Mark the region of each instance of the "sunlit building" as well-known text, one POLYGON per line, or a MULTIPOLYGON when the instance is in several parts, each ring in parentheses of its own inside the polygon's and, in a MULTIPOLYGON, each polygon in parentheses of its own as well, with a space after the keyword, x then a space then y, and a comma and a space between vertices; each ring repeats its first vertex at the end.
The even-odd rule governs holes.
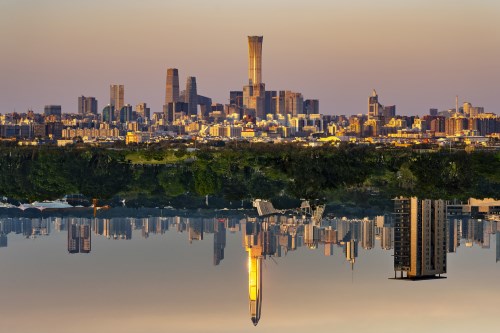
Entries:
POLYGON ((89 97, 81 96, 79 97, 78 98, 78 108, 77 113, 82 115, 93 114, 97 114, 98 106, 97 101, 95 97, 89 97))

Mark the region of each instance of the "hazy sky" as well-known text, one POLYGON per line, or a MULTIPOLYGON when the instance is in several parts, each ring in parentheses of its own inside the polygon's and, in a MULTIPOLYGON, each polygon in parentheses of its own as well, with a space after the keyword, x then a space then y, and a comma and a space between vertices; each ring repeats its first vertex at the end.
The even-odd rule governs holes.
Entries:
POLYGON ((164 98, 165 73, 168 67, 178 67, 183 89, 186 76, 197 76, 199 93, 226 104, 230 90, 239 90, 247 81, 247 35, 263 35, 263 79, 268 90, 292 90, 302 92, 305 98, 319 98, 321 112, 328 114, 350 114, 366 112, 367 97, 373 88, 377 89, 382 104, 397 104, 399 114, 424 114, 431 107, 446 109, 454 106, 455 95, 459 95, 460 102, 468 101, 491 112, 500 112, 498 97, 500 93, 500 0, 307 0, 260 0, 246 1, 224 0, 104 0, 0 0, 0 112, 23 111, 30 108, 40 112, 45 104, 61 104, 64 112, 76 112, 78 95, 97 96, 100 110, 109 102, 109 83, 125 84, 125 102, 134 105, 143 101, 149 103, 154 112, 160 111, 164 98))

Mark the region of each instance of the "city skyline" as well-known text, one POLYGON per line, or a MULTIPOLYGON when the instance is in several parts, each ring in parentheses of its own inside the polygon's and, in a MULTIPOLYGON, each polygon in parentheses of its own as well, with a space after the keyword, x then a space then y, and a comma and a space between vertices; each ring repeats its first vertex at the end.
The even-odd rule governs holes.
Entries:
POLYGON ((387 101, 398 106, 398 115, 426 114, 430 108, 446 109, 453 108, 456 94, 464 102, 484 106, 486 112, 498 112, 496 78, 500 73, 498 63, 500 34, 495 19, 500 9, 500 5, 492 1, 462 2, 442 1, 436 5, 426 1, 401 4, 391 0, 379 1, 376 8, 365 0, 355 4, 314 1, 306 6, 296 1, 271 3, 260 14, 258 30, 251 24, 259 6, 239 4, 218 0, 209 5, 195 1, 178 4, 165 4, 153 0, 137 4, 123 3, 118 20, 112 15, 106 20, 115 2, 98 5, 90 1, 85 9, 53 0, 42 3, 8 1, 1 5, 2 39, 5 51, 4 60, 0 65, 0 113, 25 112, 31 108, 40 113, 44 105, 61 105, 64 113, 77 113, 76 96, 93 96, 100 102, 99 113, 106 104, 109 85, 115 82, 125 85, 127 90, 125 103, 134 105, 146 101, 153 112, 161 112, 165 95, 165 69, 175 67, 182 71, 180 86, 184 86, 187 75, 197 77, 204 94, 219 103, 227 103, 229 91, 240 89, 248 70, 246 60, 247 46, 243 39, 247 35, 264 35, 267 42, 262 54, 266 86, 302 92, 306 96, 321 100, 321 114, 356 114, 366 112, 366 94, 374 88, 387 101), (214 24, 193 27, 177 36, 168 32, 184 21, 189 10, 196 19, 211 14, 214 24), (104 29, 99 25, 89 28, 84 13, 106 21, 110 29, 104 29), (150 21, 139 29, 136 24, 127 25, 126 17, 150 21), (165 13, 169 14, 169 23, 162 23, 158 18, 165 13))

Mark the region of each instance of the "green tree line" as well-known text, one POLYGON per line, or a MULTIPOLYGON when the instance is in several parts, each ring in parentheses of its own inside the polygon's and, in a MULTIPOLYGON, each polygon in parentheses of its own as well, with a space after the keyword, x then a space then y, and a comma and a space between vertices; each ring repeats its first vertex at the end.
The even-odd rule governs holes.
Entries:
POLYGON ((446 151, 419 153, 412 150, 370 146, 348 145, 312 148, 289 144, 244 144, 220 146, 203 146, 193 152, 187 152, 185 148, 159 146, 134 148, 124 147, 112 149, 81 147, 0 147, 0 196, 29 201, 59 198, 65 194, 80 193, 90 198, 109 199, 118 196, 145 206, 150 202, 161 204, 185 205, 186 199, 200 203, 206 195, 224 203, 257 198, 268 199, 290 198, 295 199, 321 199, 327 202, 341 201, 354 196, 361 196, 360 200, 376 197, 389 198, 401 195, 413 195, 429 198, 437 198, 500 197, 500 153, 480 151, 469 152, 461 151, 452 152, 446 151), (167 161, 163 164, 133 163, 126 157, 138 152, 144 159, 167 161))

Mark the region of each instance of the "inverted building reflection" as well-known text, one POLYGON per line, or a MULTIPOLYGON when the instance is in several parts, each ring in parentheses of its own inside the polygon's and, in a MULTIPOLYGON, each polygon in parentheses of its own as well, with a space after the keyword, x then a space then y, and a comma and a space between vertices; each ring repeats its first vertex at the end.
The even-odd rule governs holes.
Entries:
POLYGON ((68 241, 67 245, 69 253, 73 254, 78 253, 90 253, 91 249, 91 238, 90 225, 85 222, 75 221, 71 221, 68 225, 67 229, 68 235, 68 241))
POLYGON ((446 244, 447 234, 446 203, 442 200, 424 200, 413 197, 411 198, 399 198, 395 199, 395 206, 394 219, 395 223, 394 264, 395 278, 398 278, 397 273, 400 272, 400 278, 421 279, 438 278, 447 271, 447 249, 446 244))

